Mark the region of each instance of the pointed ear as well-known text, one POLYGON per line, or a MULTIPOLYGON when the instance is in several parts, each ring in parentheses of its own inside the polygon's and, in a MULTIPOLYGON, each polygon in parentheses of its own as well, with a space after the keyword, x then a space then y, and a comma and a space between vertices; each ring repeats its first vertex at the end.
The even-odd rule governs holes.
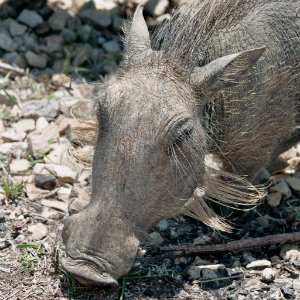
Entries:
POLYGON ((198 87, 204 86, 211 90, 219 90, 224 88, 229 87, 239 82, 242 76, 246 74, 249 70, 257 61, 261 56, 265 50, 265 47, 249 50, 225 56, 212 61, 206 65, 202 67, 195 67, 191 75, 190 80, 191 85, 197 88, 198 87))
POLYGON ((132 51, 139 54, 146 51, 151 49, 150 41, 150 37, 149 33, 145 20, 143 16, 143 5, 139 4, 134 14, 129 33, 129 35, 127 38, 127 47, 132 51))

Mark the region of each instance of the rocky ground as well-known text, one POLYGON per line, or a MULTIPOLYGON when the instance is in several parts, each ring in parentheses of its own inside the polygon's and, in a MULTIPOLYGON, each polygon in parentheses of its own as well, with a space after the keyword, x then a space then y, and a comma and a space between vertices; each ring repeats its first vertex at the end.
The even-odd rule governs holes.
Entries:
MULTIPOLYGON (((122 18, 128 15, 136 5, 135 1, 87 1, 0 1, 0 169, 0 299, 129 299, 226 299, 230 300, 261 299, 300 299, 300 243, 276 244, 227 253, 176 257, 172 254, 155 253, 153 249, 160 245, 206 245, 282 233, 300 232, 300 145, 294 147, 282 155, 289 166, 277 174, 264 173, 262 178, 270 184, 267 196, 258 207, 248 212, 223 212, 229 214, 237 229, 232 233, 217 233, 195 220, 182 216, 169 220, 162 220, 150 235, 151 243, 141 245, 140 255, 133 269, 121 279, 119 288, 107 291, 80 286, 73 278, 60 269, 59 258, 65 254, 60 235, 65 218, 88 204, 90 193, 90 168, 77 165, 75 157, 68 155, 68 150, 77 140, 75 129, 85 126, 71 116, 70 108, 83 100, 90 98, 93 85, 88 86, 85 80, 96 79, 114 70, 120 58, 121 46, 119 32, 122 18)), ((149 25, 153 26, 165 18, 174 3, 170 1, 150 1, 146 13, 149 25)), ((84 151, 92 151, 87 145, 84 151)))

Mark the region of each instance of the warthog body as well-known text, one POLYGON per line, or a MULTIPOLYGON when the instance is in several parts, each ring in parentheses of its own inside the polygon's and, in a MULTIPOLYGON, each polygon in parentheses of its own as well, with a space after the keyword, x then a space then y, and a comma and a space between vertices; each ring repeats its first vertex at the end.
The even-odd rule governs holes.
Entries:
POLYGON ((151 40, 142 14, 142 6, 138 7, 133 19, 126 27, 124 62, 117 74, 118 80, 113 84, 100 85, 96 95, 98 126, 98 134, 93 161, 92 202, 82 211, 68 218, 63 234, 67 255, 62 266, 84 284, 106 286, 117 284, 117 280, 132 267, 140 241, 144 240, 148 230, 163 217, 171 217, 183 211, 218 229, 227 228, 209 206, 208 199, 225 202, 230 205, 253 203, 261 193, 237 175, 247 175, 253 179, 261 167, 265 166, 284 149, 285 142, 296 141, 298 137, 297 132, 292 133, 296 125, 297 108, 296 101, 299 97, 300 15, 300 1, 240 0, 194 0, 175 12, 170 21, 163 23, 154 34, 151 40), (223 171, 215 171, 204 164, 206 153, 215 153, 223 162, 223 171))

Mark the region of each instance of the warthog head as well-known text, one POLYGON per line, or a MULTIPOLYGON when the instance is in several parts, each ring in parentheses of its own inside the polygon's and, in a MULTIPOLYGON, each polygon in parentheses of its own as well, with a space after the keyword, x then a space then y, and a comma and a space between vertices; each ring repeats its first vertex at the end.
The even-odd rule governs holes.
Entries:
MULTIPOLYGON (((150 228, 161 219, 174 216, 181 211, 196 190, 198 195, 206 188, 207 172, 204 161, 206 151, 207 139, 202 122, 202 112, 205 103, 201 103, 201 93, 195 93, 195 87, 211 86, 213 90, 228 85, 255 63, 262 53, 261 48, 222 57, 203 67, 197 67, 189 72, 173 68, 173 64, 163 52, 151 50, 149 34, 142 13, 142 7, 139 5, 126 36, 124 62, 118 75, 118 81, 112 85, 100 85, 97 95, 98 134, 93 161, 92 188, 92 198, 90 204, 82 211, 69 217, 63 233, 67 256, 62 263, 64 268, 83 284, 105 286, 117 285, 117 280, 133 266, 140 241, 144 240, 150 228)), ((210 208, 199 199, 194 208, 186 208, 191 214, 199 217, 206 223, 222 227, 210 208)))

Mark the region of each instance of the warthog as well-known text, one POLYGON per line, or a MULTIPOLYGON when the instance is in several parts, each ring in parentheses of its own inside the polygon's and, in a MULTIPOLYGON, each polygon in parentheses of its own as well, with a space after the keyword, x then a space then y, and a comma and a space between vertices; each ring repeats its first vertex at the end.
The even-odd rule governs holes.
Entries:
POLYGON ((194 0, 179 9, 150 36, 143 15, 142 6, 138 6, 132 20, 125 25, 125 43, 124 60, 117 74, 117 82, 98 85, 96 95, 97 137, 93 159, 92 178, 92 198, 90 204, 83 210, 69 217, 64 229, 63 236, 67 255, 61 265, 82 283, 87 285, 110 286, 117 285, 117 280, 133 266, 139 243, 144 240, 149 229, 162 218, 168 218, 184 212, 218 229, 229 229, 223 219, 218 217, 209 204, 209 200, 231 206, 253 204, 263 193, 238 175, 248 175, 249 182, 255 178, 261 168, 267 165, 288 145, 298 140, 299 134, 295 131, 297 115, 296 101, 299 97, 300 15, 300 1, 262 0, 194 0), (211 168, 204 161, 209 152, 222 159, 223 166, 221 170, 211 168))

